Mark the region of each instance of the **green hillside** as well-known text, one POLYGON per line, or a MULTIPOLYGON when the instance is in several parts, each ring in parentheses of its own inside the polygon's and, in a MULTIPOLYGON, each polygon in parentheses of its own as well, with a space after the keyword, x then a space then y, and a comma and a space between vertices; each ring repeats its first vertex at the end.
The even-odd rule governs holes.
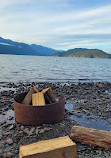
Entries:
POLYGON ((104 51, 97 49, 92 49, 78 48, 74 48, 76 49, 71 49, 67 51, 59 52, 52 55, 52 56, 67 57, 73 57, 88 58, 111 58, 111 54, 105 53, 104 51))

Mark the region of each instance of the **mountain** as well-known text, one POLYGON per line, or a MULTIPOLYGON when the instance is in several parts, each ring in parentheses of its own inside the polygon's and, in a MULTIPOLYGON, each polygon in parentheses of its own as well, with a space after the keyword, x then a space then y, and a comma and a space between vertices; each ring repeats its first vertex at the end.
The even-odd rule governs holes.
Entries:
POLYGON ((71 49, 66 51, 60 52, 58 52, 52 55, 52 56, 67 57, 73 57, 88 58, 111 58, 111 54, 109 54, 101 50, 97 49, 93 49, 79 48, 74 48, 76 49, 71 49))
POLYGON ((30 55, 45 56, 49 56, 59 51, 57 51, 57 50, 46 47, 40 45, 32 44, 31 45, 24 43, 17 42, 7 39, 3 39, 5 38, 0 37, 0 54, 6 54, 21 55, 30 55))
POLYGON ((30 45, 30 46, 33 50, 38 52, 38 55, 43 56, 49 56, 57 52, 58 52, 58 51, 51 48, 49 48, 39 45, 34 44, 30 45))

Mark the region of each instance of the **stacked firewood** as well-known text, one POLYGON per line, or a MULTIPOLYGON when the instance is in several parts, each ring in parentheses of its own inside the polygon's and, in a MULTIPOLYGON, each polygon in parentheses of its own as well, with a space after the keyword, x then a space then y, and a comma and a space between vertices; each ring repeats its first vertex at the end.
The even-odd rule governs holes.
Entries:
POLYGON ((48 88, 41 90, 43 91, 39 91, 36 87, 32 87, 25 97, 22 103, 27 105, 40 106, 44 106, 48 104, 56 103, 57 102, 55 97, 51 89, 52 88, 48 88))

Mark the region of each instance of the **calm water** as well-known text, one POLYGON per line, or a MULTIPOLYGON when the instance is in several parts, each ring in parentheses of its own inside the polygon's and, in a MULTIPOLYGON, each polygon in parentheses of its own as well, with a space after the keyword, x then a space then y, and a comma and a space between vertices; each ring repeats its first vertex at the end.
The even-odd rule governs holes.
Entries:
MULTIPOLYGON (((83 126, 85 127, 98 129, 103 130, 111 131, 111 125, 110 121, 111 123, 111 118, 110 118, 106 120, 102 119, 99 117, 91 114, 91 117, 88 118, 86 114, 82 113, 80 113, 78 114, 82 117, 78 117, 73 114, 69 116, 71 117, 68 117, 72 120, 75 120, 78 124, 83 126)), ((73 109, 74 113, 75 113, 79 112, 75 109, 74 110, 74 105, 70 104, 66 104, 65 107, 67 110, 72 111, 73 109)))
POLYGON ((28 56, 0 55, 0 82, 17 82, 21 81, 26 82, 38 81, 40 82, 44 81, 55 82, 68 82, 66 81, 73 82, 78 82, 78 81, 82 82, 86 82, 93 81, 93 82, 100 81, 110 81, 111 83, 111 59, 95 59, 75 58, 68 58, 64 57, 60 58, 61 57, 48 57, 28 56))

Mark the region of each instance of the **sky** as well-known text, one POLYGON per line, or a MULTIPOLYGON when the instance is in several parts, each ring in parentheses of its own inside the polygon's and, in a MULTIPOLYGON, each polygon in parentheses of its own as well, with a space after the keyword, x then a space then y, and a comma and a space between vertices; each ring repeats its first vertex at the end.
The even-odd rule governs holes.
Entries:
POLYGON ((11 39, 15 41, 24 42, 30 44, 35 43, 33 44, 38 44, 60 50, 66 50, 76 48, 96 48, 101 49, 111 54, 111 0, 4 0, 0 0, 0 36, 7 39, 11 39))

